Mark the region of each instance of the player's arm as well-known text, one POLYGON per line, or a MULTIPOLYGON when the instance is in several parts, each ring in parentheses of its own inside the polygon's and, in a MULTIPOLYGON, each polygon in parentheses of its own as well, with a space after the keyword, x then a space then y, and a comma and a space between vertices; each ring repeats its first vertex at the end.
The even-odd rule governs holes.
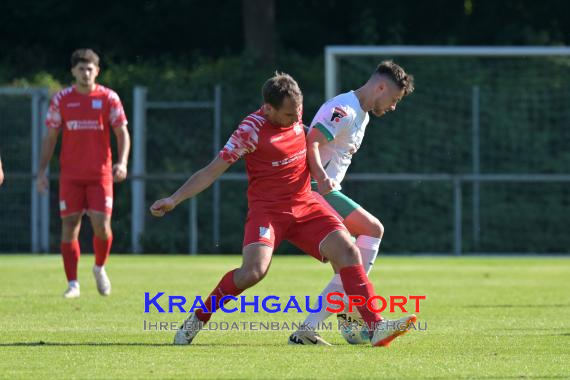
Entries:
POLYGON ((170 196, 154 202, 150 209, 151 214, 158 217, 162 217, 165 213, 170 211, 175 208, 178 204, 187 199, 195 196, 207 188, 233 164, 218 156, 206 166, 195 173, 174 193, 170 196))
POLYGON ((248 121, 240 125, 234 132, 226 144, 217 157, 206 166, 198 171, 193 175, 173 194, 169 197, 157 201, 152 205, 150 210, 152 215, 160 217, 174 208, 181 202, 196 195, 207 188, 235 162, 241 157, 255 150, 258 139, 255 128, 248 121))
POLYGON ((307 137, 307 155, 311 176, 317 181, 319 193, 324 195, 335 189, 338 185, 335 180, 329 178, 324 168, 320 158, 320 148, 329 143, 329 139, 317 128, 312 128, 307 137))
POLYGON ((38 192, 45 192, 49 184, 46 172, 50 161, 52 157, 60 132, 60 128, 48 128, 48 132, 44 136, 42 140, 39 168, 37 176, 36 184, 38 192))
POLYGON ((114 164, 112 170, 114 182, 121 182, 125 180, 127 176, 127 166, 131 143, 130 138, 126 123, 121 126, 117 127, 113 129, 117 142, 118 157, 118 161, 114 164))

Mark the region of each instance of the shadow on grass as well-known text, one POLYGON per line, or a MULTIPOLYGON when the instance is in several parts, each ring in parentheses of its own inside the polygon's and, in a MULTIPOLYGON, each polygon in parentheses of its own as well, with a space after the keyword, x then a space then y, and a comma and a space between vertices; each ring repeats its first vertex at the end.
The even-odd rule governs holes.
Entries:
MULTIPOLYGON (((45 346, 59 346, 63 347, 74 346, 86 346, 103 347, 107 346, 112 347, 120 347, 122 346, 127 347, 131 346, 150 347, 185 347, 180 345, 175 345, 172 343, 147 343, 125 342, 50 342, 38 341, 36 342, 22 342, 0 343, 0 347, 22 347, 45 346)), ((268 345, 235 343, 233 344, 224 344, 224 346, 240 347, 285 346, 282 344, 272 344, 268 345)), ((193 344, 190 346, 199 347, 209 347, 222 346, 219 344, 193 344)), ((289 347, 286 344, 285 347, 289 347)))
POLYGON ((22 342, 4 343, 0 343, 0 347, 11 347, 34 346, 147 346, 151 347, 172 346, 172 343, 145 343, 111 342, 50 342, 39 341, 35 342, 22 342))
POLYGON ((463 308, 563 308, 567 307, 570 308, 570 304, 528 304, 524 305, 518 304, 499 304, 497 305, 458 305, 458 307, 463 308))

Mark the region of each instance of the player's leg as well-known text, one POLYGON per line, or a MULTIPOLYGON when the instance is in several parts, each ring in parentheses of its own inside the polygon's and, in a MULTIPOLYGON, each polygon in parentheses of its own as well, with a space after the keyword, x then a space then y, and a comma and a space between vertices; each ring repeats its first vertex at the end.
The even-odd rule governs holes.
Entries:
POLYGON ((379 248, 384 232, 384 227, 380 221, 362 207, 358 207, 352 211, 344 218, 343 222, 352 236, 356 236, 356 244, 361 254, 363 265, 367 274, 369 274, 378 254, 379 248))
POLYGON ((111 226, 111 220, 113 197, 113 191, 112 182, 108 181, 102 182, 91 182, 87 188, 87 193, 88 213, 93 230, 93 245, 95 260, 93 271, 99 293, 107 297, 111 292, 111 283, 106 272, 105 266, 111 251, 113 237, 111 226))
POLYGON ((64 293, 64 298, 76 298, 80 296, 80 288, 77 273, 79 260, 81 251, 78 239, 81 223, 82 213, 77 214, 72 214, 61 218, 62 222, 62 231, 60 247, 66 275, 68 283, 68 287, 64 293))
MULTIPOLYGON (((297 221, 294 227, 290 231, 286 238, 288 240, 305 252, 322 261, 327 260, 321 254, 319 247, 322 241, 333 231, 343 231, 347 236, 346 229, 342 224, 339 218, 335 216, 326 203, 321 203, 314 200, 301 207, 297 207, 297 221)), ((289 338, 289 344, 295 344, 314 345, 321 344, 330 345, 314 332, 318 327, 318 322, 322 321, 331 314, 325 310, 326 306, 323 298, 323 306, 318 312, 309 314, 303 325, 305 327, 293 333, 289 338)), ((324 297, 330 292, 337 292, 344 293, 340 276, 336 276, 325 288, 323 297, 324 297)), ((354 246, 352 252, 354 262, 359 260, 358 252, 354 246)), ((337 270, 341 267, 335 262, 333 265, 337 266, 337 270)), ((351 244, 347 244, 348 249, 351 244)))
MULTIPOLYGON (((341 196, 333 198, 329 204, 335 206, 336 210, 343 218, 343 223, 347 228, 352 236, 357 236, 355 243, 361 255, 362 264, 368 276, 376 259, 383 232, 383 226, 377 219, 340 192, 338 192, 341 196)), ((321 297, 323 306, 319 312, 315 313, 309 313, 304 323, 313 328, 324 321, 332 314, 325 309, 328 307, 337 307, 327 300, 327 294, 335 292, 346 293, 343 287, 339 272, 336 269, 332 278, 319 295, 321 297)), ((337 314, 337 318, 340 323, 347 325, 361 320, 359 313, 356 311, 352 313, 346 312, 337 314)), ((343 300, 347 306, 348 299, 344 296, 343 300)), ((332 297, 334 301, 340 297, 332 297)))
MULTIPOLYGON (((319 203, 309 205, 305 210, 300 212, 299 223, 295 224, 296 231, 292 236, 287 238, 306 252, 317 258, 327 258, 339 272, 347 296, 356 296, 367 301, 373 298, 375 294, 373 286, 370 282, 362 264, 360 254, 346 229, 334 215, 319 203)), ((369 328, 372 344, 376 346, 389 344, 391 340, 407 331, 408 321, 415 321, 415 314, 407 317, 404 331, 391 329, 375 329, 383 319, 379 313, 369 310, 365 304, 357 308, 369 328)), ((385 321, 381 325, 385 327, 385 321)), ((402 326, 401 322, 396 326, 402 326)))
MULTIPOLYGON (((273 248, 265 245, 264 244, 250 244, 243 248, 242 261, 242 265, 224 275, 221 280, 211 293, 205 303, 206 309, 212 309, 212 296, 216 296, 216 304, 215 310, 219 309, 220 301, 224 295, 231 295, 236 296, 242 293, 244 290, 253 286, 263 279, 267 273, 271 262, 273 248)), ((211 317, 211 313, 205 312, 199 309, 196 312, 198 319, 203 322, 208 322, 211 317)))
MULTIPOLYGON (((321 261, 330 260, 335 270, 342 270, 341 268, 351 265, 355 265, 360 262, 360 257, 357 249, 351 242, 347 231, 337 218, 330 214, 326 214, 331 216, 329 220, 320 218, 315 219, 311 222, 302 224, 299 232, 288 239, 299 248, 315 257, 321 261), (330 241, 329 236, 338 234, 345 235, 347 240, 338 247, 344 254, 337 257, 325 257, 323 249, 329 251, 328 245, 322 246, 322 242, 330 241)), ((289 338, 289 344, 306 345, 310 344, 331 345, 314 332, 318 327, 318 323, 322 321, 331 314, 325 310, 328 305, 325 297, 331 292, 345 293, 340 275, 338 283, 335 277, 325 288, 321 294, 322 298, 321 308, 316 312, 310 313, 304 323, 304 328, 293 333, 289 338)), ((335 240, 337 245, 339 240, 335 240)))
MULTIPOLYGON (((321 253, 338 267, 343 286, 346 291, 347 296, 357 296, 364 300, 369 300, 376 295, 372 283, 370 282, 358 255, 357 259, 355 262, 353 250, 357 247, 348 247, 347 244, 352 245, 348 233, 344 231, 334 231, 327 236, 323 241, 321 245, 321 253)), ((369 310, 365 304, 357 307, 360 314, 368 327, 371 344, 375 346, 387 346, 396 338, 409 331, 410 325, 416 322, 416 316, 412 314, 395 321, 386 320, 381 317, 379 313, 369 310)))
POLYGON ((88 213, 91 223, 93 231, 93 245, 95 256, 95 265, 101 267, 105 265, 109 256, 113 238, 111 226, 111 215, 98 211, 90 210, 88 213))
POLYGON ((349 197, 344 194, 340 191, 333 191, 323 196, 318 195, 318 200, 334 212, 343 222, 352 236, 356 237, 356 244, 361 253, 363 264, 368 274, 377 256, 379 246, 384 232, 384 228, 380 221, 349 197))
MULTIPOLYGON (((212 292, 206 302, 206 308, 210 311, 212 300, 212 295, 221 296, 217 297, 216 302, 219 302, 223 295, 237 295, 262 280, 269 268, 274 248, 280 243, 282 234, 282 226, 287 224, 282 222, 284 213, 280 213, 279 210, 266 210, 262 208, 253 208, 249 210, 244 229, 244 238, 242 248, 242 265, 238 268, 226 273, 218 285, 212 292)), ((199 310, 195 313, 201 322, 208 322, 211 315, 199 310)))
POLYGON ((110 254, 112 243, 112 236, 110 219, 110 215, 104 213, 90 210, 89 215, 93 231, 93 245, 95 260, 92 270, 96 283, 99 294, 105 296, 111 295, 111 283, 106 270, 105 265, 110 254))
MULTIPOLYGON (((227 295, 238 296, 246 289, 256 284, 264 278, 270 266, 273 251, 275 246, 280 243, 282 232, 279 220, 282 214, 269 212, 260 209, 250 210, 246 222, 242 253, 242 266, 225 274, 206 300, 205 305, 207 310, 212 310, 215 298, 215 310, 219 309, 222 298, 227 295)), ((174 344, 186 345, 191 343, 204 324, 210 320, 212 314, 198 308, 183 324, 175 335, 174 344)), ((224 304, 230 301, 226 299, 224 304)))
MULTIPOLYGON (((383 227, 377 219, 367 212, 355 202, 340 191, 334 191, 322 196, 314 191, 313 194, 317 200, 338 217, 348 229, 352 236, 356 236, 366 233, 370 235, 357 238, 356 244, 360 252, 365 270, 368 274, 378 252, 379 238, 374 240, 371 236, 376 236, 381 237, 383 227)), ((326 310, 327 306, 336 307, 327 300, 326 296, 330 293, 337 292, 345 294, 340 275, 336 269, 332 278, 319 295, 323 303, 323 307, 318 313, 310 313, 303 323, 310 327, 314 328, 332 314, 326 310)), ((346 317, 348 314, 341 314, 346 317)))
MULTIPOLYGON (((205 303, 206 310, 219 310, 223 296, 238 296, 246 289, 256 284, 264 278, 270 266, 273 248, 266 245, 256 243, 247 245, 243 249, 242 266, 226 273, 210 294, 205 303)), ((174 339, 174 344, 179 345, 187 345, 191 343, 206 322, 210 320, 212 314, 203 310, 199 309, 185 321, 177 332, 174 339)), ((229 300, 224 298, 223 302, 224 306, 229 300)))
POLYGON ((81 225, 81 220, 85 206, 85 187, 78 181, 60 180, 59 193, 60 215, 62 224, 61 239, 60 247, 66 275, 68 283, 68 287, 63 295, 66 298, 76 298, 80 296, 80 289, 77 275, 78 263, 81 251, 78 239, 81 225))
MULTIPOLYGON (((320 252, 325 257, 338 269, 342 284, 347 296, 360 296, 367 300, 375 295, 374 289, 368 278, 364 269, 358 248, 352 242, 350 236, 346 230, 338 230, 332 232, 323 239, 320 245, 320 252)), ((364 306, 357 307, 363 319, 369 326, 373 326, 382 319, 379 313, 375 313, 369 310, 364 306)))

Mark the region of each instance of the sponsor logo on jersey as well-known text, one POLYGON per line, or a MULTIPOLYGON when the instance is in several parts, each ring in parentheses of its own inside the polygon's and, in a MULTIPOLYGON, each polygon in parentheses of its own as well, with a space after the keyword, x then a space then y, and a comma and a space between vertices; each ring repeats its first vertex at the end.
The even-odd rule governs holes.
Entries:
POLYGON ((80 107, 80 102, 75 102, 73 103, 67 103, 66 107, 69 108, 75 108, 80 107))
POLYGON ((337 123, 344 117, 348 115, 347 114, 343 109, 339 107, 335 107, 333 110, 332 116, 330 121, 332 122, 333 121, 337 123))
POLYGON ((297 160, 301 158, 305 158, 306 150, 307 149, 303 149, 303 150, 296 153, 291 156, 288 157, 279 161, 273 161, 271 166, 276 167, 286 165, 297 160))
POLYGON ((76 130, 102 130, 104 129, 102 124, 97 120, 71 120, 66 122, 66 125, 67 129, 71 131, 76 130))
POLYGON ((92 108, 95 109, 101 109, 102 107, 102 100, 98 99, 93 99, 92 102, 92 108))
POLYGON ((259 237, 262 238, 266 239, 270 239, 270 228, 268 227, 259 227, 259 237))

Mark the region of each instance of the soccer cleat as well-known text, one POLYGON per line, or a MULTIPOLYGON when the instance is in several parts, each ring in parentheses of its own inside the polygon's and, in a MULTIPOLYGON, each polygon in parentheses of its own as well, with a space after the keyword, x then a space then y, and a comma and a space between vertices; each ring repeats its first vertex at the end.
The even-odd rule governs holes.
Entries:
POLYGON ((93 268, 93 272, 96 282, 98 291, 100 295, 106 296, 110 295, 111 291, 111 283, 106 273, 104 266, 99 267, 95 265, 93 268))
POLYGON ((174 345, 187 345, 191 344, 191 343, 198 333, 204 326, 204 322, 200 321, 194 313, 190 317, 185 320, 176 333, 174 339, 174 345))
POLYGON ((78 298, 80 297, 80 289, 78 285, 76 286, 69 286, 63 294, 63 297, 67 299, 78 298))
POLYGON ((333 346, 324 340, 317 332, 310 330, 298 330, 289 337, 288 345, 314 345, 333 346))
POLYGON ((371 344, 374 346, 379 346, 388 347, 394 339, 408 332, 411 324, 415 323, 417 319, 416 315, 412 314, 397 320, 383 320, 377 323, 374 333, 371 339, 371 344))

